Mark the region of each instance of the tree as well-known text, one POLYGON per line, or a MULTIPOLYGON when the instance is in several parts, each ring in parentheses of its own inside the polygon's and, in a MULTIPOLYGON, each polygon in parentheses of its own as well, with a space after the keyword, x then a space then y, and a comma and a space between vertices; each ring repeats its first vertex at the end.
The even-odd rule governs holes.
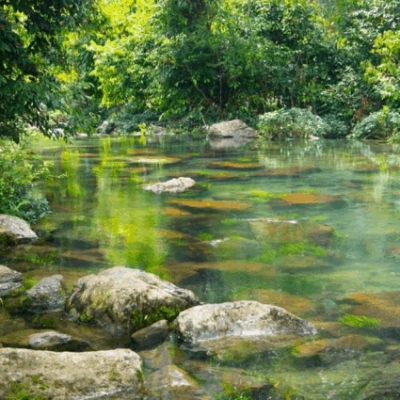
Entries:
POLYGON ((0 6, 0 136, 12 138, 18 141, 22 125, 27 123, 33 125, 49 136, 54 134, 49 123, 48 110, 56 108, 60 105, 59 100, 56 95, 59 85, 53 74, 54 65, 62 63, 62 53, 59 40, 59 34, 84 21, 89 16, 90 2, 86 0, 1 0, 0 6))

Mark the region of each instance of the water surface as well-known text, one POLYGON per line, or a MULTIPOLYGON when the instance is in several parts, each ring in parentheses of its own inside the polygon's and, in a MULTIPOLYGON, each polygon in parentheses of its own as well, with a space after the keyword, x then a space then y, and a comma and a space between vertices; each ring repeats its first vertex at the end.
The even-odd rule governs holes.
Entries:
MULTIPOLYGON (((289 142, 277 143, 252 142, 239 149, 213 150, 207 140, 174 137, 145 142, 134 138, 107 138, 76 141, 70 145, 43 149, 44 158, 54 161, 56 179, 41 184, 40 188, 51 201, 53 211, 34 227, 43 239, 41 243, 30 248, 29 255, 11 254, 1 261, 12 268, 34 271, 38 274, 61 273, 70 276, 92 273, 117 265, 139 268, 156 274, 196 293, 203 302, 218 302, 248 299, 279 305, 314 323, 320 331, 315 346, 302 346, 301 342, 286 349, 232 358, 192 360, 187 354, 180 358, 180 365, 193 374, 212 395, 218 392, 223 373, 239 374, 273 386, 272 393, 291 399, 333 399, 396 398, 400 391, 396 376, 400 376, 400 291, 400 224, 400 150, 398 146, 344 141, 289 142), (179 176, 191 176, 197 184, 186 192, 174 194, 158 194, 142 189, 145 184, 164 181, 179 176)), ((245 397, 224 394, 220 398, 263 398, 253 392, 245 397)))

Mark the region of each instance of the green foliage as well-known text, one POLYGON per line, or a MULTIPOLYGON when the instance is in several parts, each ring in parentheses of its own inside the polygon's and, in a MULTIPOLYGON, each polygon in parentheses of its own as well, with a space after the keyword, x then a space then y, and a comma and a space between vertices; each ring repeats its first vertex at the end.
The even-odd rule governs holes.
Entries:
POLYGON ((356 125, 349 136, 349 138, 356 139, 387 139, 392 136, 395 137, 399 135, 400 119, 400 114, 396 111, 392 111, 387 108, 371 114, 356 125))
POLYGON ((150 312, 146 313, 139 311, 133 309, 131 318, 132 328, 134 331, 150 325, 158 321, 165 319, 171 321, 177 317, 181 310, 177 305, 172 307, 164 305, 160 305, 150 312))
POLYGON ((261 133, 268 139, 301 138, 307 138, 311 135, 321 137, 328 135, 330 128, 321 118, 304 109, 293 108, 288 110, 284 109, 267 113, 259 117, 258 127, 261 133))
POLYGON ((51 165, 49 162, 43 162, 30 151, 24 143, 18 145, 9 140, 1 140, 0 145, 0 213, 14 215, 22 218, 31 223, 36 221, 44 215, 49 212, 49 205, 46 199, 34 190, 34 182, 43 177, 49 176, 49 169, 51 165))
POLYGON ((58 34, 73 27, 77 22, 82 21, 88 9, 89 2, 82 0, 71 1, 67 0, 50 0, 45 2, 38 0, 17 0, 10 2, 3 2, 0 8, 0 57, 2 61, 0 65, 0 136, 6 136, 18 141, 21 130, 23 124, 29 124, 39 129, 50 136, 57 135, 59 131, 52 129, 47 111, 60 105, 60 101, 55 96, 59 88, 52 72, 54 64, 62 64, 61 51, 58 34))
POLYGON ((373 328, 379 326, 381 323, 380 319, 376 318, 373 318, 365 316, 361 316, 350 314, 345 314, 344 316, 339 318, 338 321, 339 322, 346 325, 353 327, 362 328, 366 327, 367 328, 373 328))

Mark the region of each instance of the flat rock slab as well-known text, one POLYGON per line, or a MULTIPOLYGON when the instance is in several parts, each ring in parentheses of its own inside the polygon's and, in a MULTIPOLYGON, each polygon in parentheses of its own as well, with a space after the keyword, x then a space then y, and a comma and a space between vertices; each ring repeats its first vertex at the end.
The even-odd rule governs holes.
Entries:
POLYGON ((132 333, 153 323, 164 319, 173 320, 181 311, 199 303, 193 292, 178 287, 169 282, 161 280, 158 276, 136 269, 121 267, 115 267, 103 271, 97 275, 89 275, 78 280, 67 303, 67 309, 75 311, 82 322, 92 322, 114 335, 118 336, 132 333))
POLYGON ((143 189, 151 191, 157 193, 169 192, 170 193, 179 193, 184 191, 190 188, 195 185, 195 181, 188 177, 181 177, 177 178, 174 178, 165 182, 156 183, 144 186, 143 189))
POLYGON ((0 264, 0 297, 4 297, 8 295, 14 291, 22 286, 22 274, 7 267, 0 264))
POLYGON ((177 331, 180 338, 191 347, 195 347, 199 345, 209 342, 232 338, 247 339, 251 338, 270 339, 274 340, 280 337, 290 335, 299 337, 311 335, 315 335, 317 330, 311 323, 300 318, 282 308, 253 301, 239 301, 219 304, 212 304, 200 305, 181 312, 175 322, 177 331))
POLYGON ((38 238, 35 232, 33 231, 28 223, 22 219, 17 217, 3 214, 0 214, 0 242, 4 242, 7 244, 15 244, 28 243, 37 240, 38 238))
POLYGON ((127 399, 131 400, 144 398, 144 386, 141 368, 142 367, 140 357, 132 351, 127 349, 80 353, 40 351, 35 350, 2 348, 0 352, 0 398, 9 399, 19 398, 20 394, 24 392, 25 398, 62 400, 69 399, 81 400, 86 399, 127 399))

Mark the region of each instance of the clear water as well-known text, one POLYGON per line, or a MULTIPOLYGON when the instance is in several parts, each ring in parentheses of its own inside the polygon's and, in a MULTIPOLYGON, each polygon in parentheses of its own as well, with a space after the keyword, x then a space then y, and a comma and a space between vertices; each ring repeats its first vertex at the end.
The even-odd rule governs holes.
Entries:
POLYGON ((353 399, 388 399, 400 397, 400 288, 400 150, 398 146, 344 141, 287 142, 281 143, 252 142, 238 149, 213 150, 207 140, 173 137, 146 142, 133 138, 108 138, 77 141, 70 145, 43 149, 44 158, 54 161, 56 179, 41 183, 40 189, 51 201, 53 212, 33 227, 43 238, 42 243, 30 247, 23 255, 20 250, 5 256, 0 262, 39 277, 57 272, 67 276, 71 286, 75 277, 118 265, 144 269, 191 290, 205 303, 248 299, 277 304, 316 324, 319 331, 317 350, 303 347, 301 341, 279 351, 248 352, 236 358, 193 357, 183 353, 176 362, 199 380, 205 391, 218 398, 353 399), (179 176, 192 176, 197 185, 185 192, 174 194, 157 194, 143 189, 143 185, 167 180, 179 176), (240 395, 236 376, 261 384, 269 382, 269 393, 255 390, 240 395), (291 232, 290 227, 296 224, 304 228, 291 232), (226 380, 225 393, 220 385, 226 380))

